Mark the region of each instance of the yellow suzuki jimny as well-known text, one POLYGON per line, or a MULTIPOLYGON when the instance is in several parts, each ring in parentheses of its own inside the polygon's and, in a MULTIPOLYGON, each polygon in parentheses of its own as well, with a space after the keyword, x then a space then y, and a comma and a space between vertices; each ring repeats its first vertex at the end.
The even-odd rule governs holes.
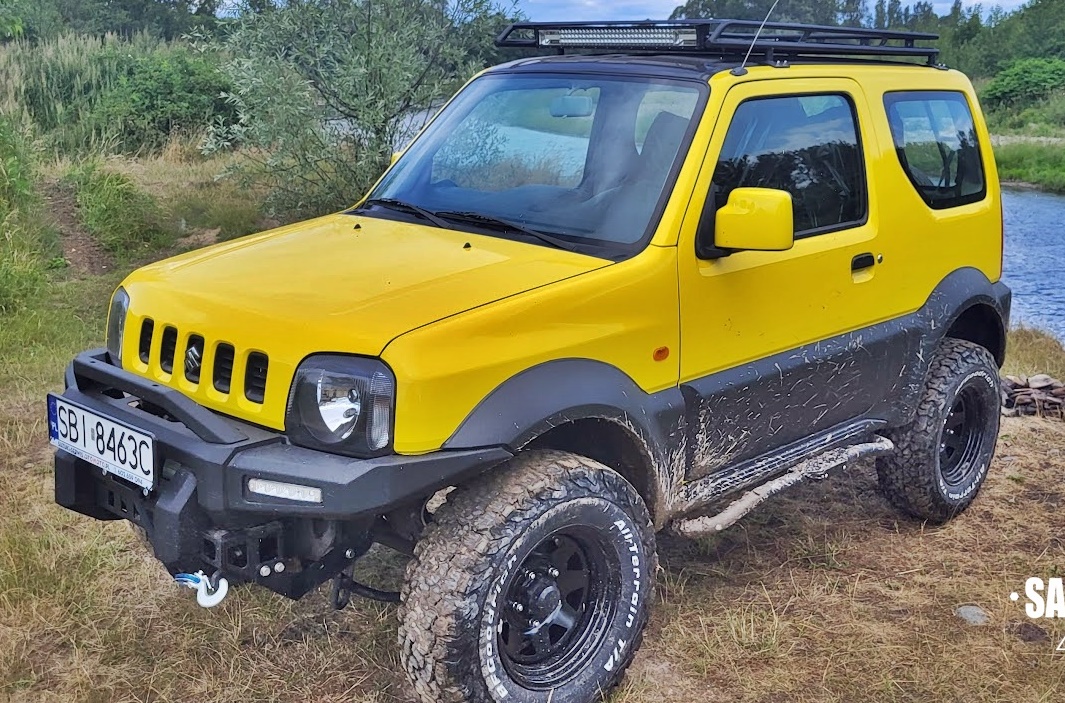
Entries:
POLYGON ((1011 293, 1000 281, 1003 243, 1000 192, 987 130, 969 80, 939 64, 925 34, 743 21, 513 24, 497 40, 498 46, 525 48, 526 57, 485 71, 467 84, 421 131, 361 202, 346 211, 178 256, 132 272, 110 301, 106 349, 84 352, 68 367, 64 394, 48 398, 57 503, 99 520, 127 519, 141 529, 165 568, 210 607, 233 585, 250 582, 295 599, 331 580, 337 608, 356 595, 398 602, 401 660, 421 701, 593 702, 618 682, 642 640, 656 575, 656 530, 694 536, 725 529, 775 492, 861 458, 874 457, 882 491, 899 508, 919 520, 948 521, 972 503, 988 473, 999 427, 998 367, 1003 359, 1011 293), (411 556, 402 593, 356 581, 352 566, 377 543, 411 556))

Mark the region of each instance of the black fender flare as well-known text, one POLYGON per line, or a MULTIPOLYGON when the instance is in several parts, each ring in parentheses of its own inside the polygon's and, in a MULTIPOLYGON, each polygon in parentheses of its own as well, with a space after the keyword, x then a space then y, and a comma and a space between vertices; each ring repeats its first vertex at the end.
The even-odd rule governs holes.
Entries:
MULTIPOLYGON (((1000 343, 999 349, 1004 349, 1009 320, 1012 294, 1009 288, 1000 282, 992 283, 981 270, 969 267, 956 270, 943 279, 932 292, 921 311, 933 347, 940 342, 959 319, 974 306, 986 306, 994 310, 996 328, 990 332, 1000 343)), ((1001 365, 1003 359, 997 358, 997 362, 1001 365)))
POLYGON ((569 358, 546 362, 526 369, 501 384, 485 397, 463 421, 443 446, 444 449, 475 448, 500 445, 515 452, 542 434, 559 425, 581 419, 605 419, 619 423, 636 434, 652 452, 652 459, 661 459, 657 454, 670 445, 669 438, 683 417, 684 399, 678 386, 654 393, 647 393, 624 372, 610 364, 589 359, 569 358))
MULTIPOLYGON (((968 311, 977 306, 985 306, 995 311, 995 329, 990 332, 999 342, 998 349, 1004 349, 1010 314, 1011 290, 1001 282, 992 283, 982 271, 970 266, 953 271, 936 286, 923 305, 912 317, 916 318, 909 326, 918 336, 913 342, 909 354, 918 361, 909 365, 899 383, 891 404, 895 409, 893 415, 904 423, 912 420, 935 349, 947 335, 956 322, 968 311)), ((1001 366, 1003 354, 996 354, 996 360, 1001 366)))

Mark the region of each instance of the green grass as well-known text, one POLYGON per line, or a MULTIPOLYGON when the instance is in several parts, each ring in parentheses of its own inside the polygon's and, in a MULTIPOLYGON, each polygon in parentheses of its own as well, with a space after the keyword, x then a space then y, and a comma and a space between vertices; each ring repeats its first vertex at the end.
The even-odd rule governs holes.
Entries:
POLYGON ((24 123, 0 115, 0 316, 13 312, 36 294, 44 280, 45 263, 58 254, 54 233, 41 223, 39 197, 35 190, 36 164, 36 148, 24 123))
POLYGON ((161 247, 171 242, 172 236, 164 229, 163 215, 154 198, 142 190, 125 175, 101 168, 96 163, 88 162, 73 168, 66 180, 74 189, 80 217, 87 230, 109 251, 121 258, 139 256, 147 249, 161 247))
POLYGON ((1012 181, 1030 183, 1052 192, 1065 193, 1065 144, 1015 143, 1007 143, 994 148, 1000 177, 1004 181, 1012 181))
POLYGON ((184 189, 172 196, 166 206, 169 220, 181 235, 192 229, 218 230, 218 240, 227 240, 262 231, 262 218, 258 202, 254 199, 234 192, 230 188, 216 184, 195 186, 184 189))
POLYGON ((1019 135, 1037 137, 1065 137, 1065 92, 1059 92, 1026 107, 1006 107, 989 110, 986 116, 991 133, 998 135, 1019 135))

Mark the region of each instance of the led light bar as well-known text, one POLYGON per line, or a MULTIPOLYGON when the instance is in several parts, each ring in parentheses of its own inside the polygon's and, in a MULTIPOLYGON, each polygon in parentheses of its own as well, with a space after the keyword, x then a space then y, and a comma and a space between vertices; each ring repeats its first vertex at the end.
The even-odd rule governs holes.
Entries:
POLYGON ((774 65, 780 61, 826 56, 836 58, 856 56, 883 58, 920 57, 935 65, 938 49, 920 43, 937 40, 937 35, 918 32, 777 22, 724 19, 685 19, 675 20, 572 22, 520 22, 509 25, 494 41, 497 47, 550 50, 563 54, 601 51, 607 53, 674 53, 712 57, 717 60, 746 62, 753 57, 774 65))
POLYGON ((571 28, 544 29, 539 32, 539 45, 548 47, 696 47, 698 43, 697 31, 693 28, 673 27, 587 28, 576 27, 571 28))
POLYGON ((254 478, 250 478, 247 483, 247 488, 249 492, 261 495, 300 502, 321 504, 324 500, 321 488, 254 478))

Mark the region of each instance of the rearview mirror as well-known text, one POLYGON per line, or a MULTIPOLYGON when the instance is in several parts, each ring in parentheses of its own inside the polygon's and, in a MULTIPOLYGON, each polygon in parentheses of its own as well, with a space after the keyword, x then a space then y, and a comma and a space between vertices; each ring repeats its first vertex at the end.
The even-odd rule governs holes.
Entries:
POLYGON ((787 191, 763 188, 735 188, 730 194, 726 205, 717 211, 714 226, 714 244, 718 249, 733 250, 784 251, 793 247, 794 241, 792 197, 787 191))
POLYGON ((565 95, 553 99, 550 105, 550 113, 552 117, 560 118, 575 117, 588 117, 592 115, 594 111, 594 104, 592 98, 588 96, 565 95))

